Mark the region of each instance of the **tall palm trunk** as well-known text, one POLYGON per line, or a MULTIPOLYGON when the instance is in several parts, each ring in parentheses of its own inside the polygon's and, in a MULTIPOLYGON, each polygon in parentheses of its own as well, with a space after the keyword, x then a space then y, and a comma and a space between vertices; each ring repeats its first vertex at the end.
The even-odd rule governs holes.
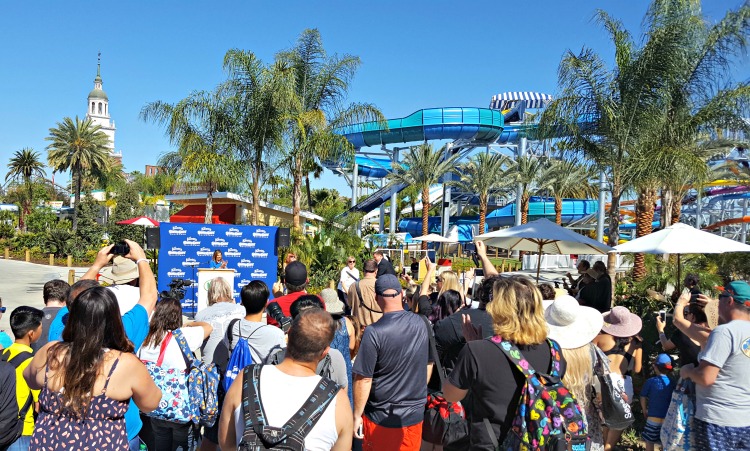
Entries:
POLYGON ((485 229, 486 218, 487 208, 487 195, 483 196, 480 196, 479 203, 479 219, 478 234, 483 234, 485 229))
POLYGON ((293 211, 293 226, 295 230, 301 231, 300 213, 301 207, 301 196, 302 174, 302 162, 301 158, 297 158, 294 164, 293 179, 292 197, 293 205, 292 209, 293 211))
MULTIPOLYGON (((646 236, 652 232, 652 226, 654 215, 654 207, 657 197, 656 189, 652 187, 640 189, 635 207, 636 219, 636 238, 646 236)), ((633 276, 634 280, 639 281, 643 279, 646 275, 645 262, 645 255, 641 253, 635 254, 633 272, 633 276)))
POLYGON ((555 220, 557 225, 562 225, 562 198, 558 196, 555 196, 554 201, 555 220))
POLYGON ((260 191, 259 174, 257 170, 255 175, 251 189, 252 199, 252 225, 260 225, 260 204, 259 206, 260 198, 260 191))
POLYGON ((673 200, 671 212, 670 211, 671 217, 671 224, 675 224, 680 222, 681 218, 681 214, 682 202, 684 196, 678 196, 673 200))
POLYGON ((74 200, 75 204, 73 219, 72 224, 72 231, 75 232, 77 231, 78 221, 78 217, 80 209, 81 194, 82 186, 82 177, 80 165, 76 165, 74 170, 75 188, 74 200))
POLYGON ((212 183, 208 183, 208 190, 206 200, 206 204, 204 222, 206 224, 212 224, 213 208, 213 192, 214 188, 212 183))
POLYGON ((308 211, 312 212, 312 206, 311 201, 312 203, 311 188, 309 175, 308 173, 305 177, 306 192, 307 196, 307 201, 308 211))
POLYGON ((664 187, 661 193, 661 205, 660 224, 661 228, 669 227, 672 223, 672 213, 673 209, 674 201, 673 191, 671 189, 664 187))
POLYGON ((615 246, 619 242, 620 200, 622 193, 622 185, 618 177, 613 177, 610 208, 608 214, 608 242, 610 246, 615 246))
POLYGON ((525 190, 521 198, 521 224, 525 224, 528 223, 529 207, 530 195, 525 190))
MULTIPOLYGON (((429 197, 429 186, 425 186, 422 191, 422 204, 423 202, 422 211, 422 236, 427 235, 429 232, 428 219, 429 221, 429 210, 430 206, 429 197)), ((428 243, 423 240, 421 249, 426 251, 428 243)))

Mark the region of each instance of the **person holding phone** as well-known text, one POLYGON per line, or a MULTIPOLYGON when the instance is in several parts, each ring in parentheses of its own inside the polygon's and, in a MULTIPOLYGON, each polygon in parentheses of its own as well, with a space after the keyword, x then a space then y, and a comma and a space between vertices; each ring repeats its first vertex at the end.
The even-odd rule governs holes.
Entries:
POLYGON ((666 311, 662 317, 661 310, 656 316, 656 325, 662 349, 666 352, 676 349, 678 353, 680 366, 691 364, 697 364, 702 342, 705 343, 709 332, 707 316, 702 306, 697 302, 688 303, 692 295, 687 286, 685 292, 679 299, 675 307, 674 324, 677 330, 669 337, 665 334, 666 320, 666 311), (693 332, 703 332, 700 335, 693 332))

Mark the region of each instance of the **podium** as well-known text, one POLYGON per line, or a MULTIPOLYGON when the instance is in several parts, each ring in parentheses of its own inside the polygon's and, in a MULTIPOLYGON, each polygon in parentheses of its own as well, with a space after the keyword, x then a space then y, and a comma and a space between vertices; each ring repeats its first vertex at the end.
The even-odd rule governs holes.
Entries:
POLYGON ((196 313, 204 309, 208 306, 208 288, 210 285, 210 281, 216 278, 224 278, 232 288, 232 292, 234 295, 234 281, 236 274, 235 270, 231 269, 222 269, 200 268, 197 270, 198 274, 197 298, 196 313))

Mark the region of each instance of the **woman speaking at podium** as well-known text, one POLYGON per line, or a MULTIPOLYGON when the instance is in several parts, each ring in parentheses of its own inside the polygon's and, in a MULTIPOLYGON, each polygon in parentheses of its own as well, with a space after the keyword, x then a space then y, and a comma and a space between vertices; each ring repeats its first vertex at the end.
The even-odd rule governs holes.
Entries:
POLYGON ((227 269, 227 261, 222 259, 222 252, 218 249, 214 251, 213 256, 209 264, 210 269, 227 269))

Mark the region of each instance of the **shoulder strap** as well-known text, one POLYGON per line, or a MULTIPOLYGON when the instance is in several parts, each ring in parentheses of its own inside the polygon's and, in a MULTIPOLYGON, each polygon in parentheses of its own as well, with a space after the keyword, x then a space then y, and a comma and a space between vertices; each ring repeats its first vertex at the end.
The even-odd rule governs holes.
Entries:
POLYGON ((191 366, 196 359, 180 329, 176 329, 173 333, 173 335, 180 347, 182 353, 185 360, 186 366, 186 370, 190 370, 191 366))
POLYGON ((356 281, 359 281, 359 278, 355 276, 350 272, 349 271, 345 271, 350 277, 356 281))
MULTIPOLYGON (((235 318, 230 321, 230 322, 228 327, 226 336, 227 336, 229 347, 227 347, 231 349, 232 345, 233 335, 233 331, 234 325, 241 319, 235 318)), ((241 324, 238 330, 238 335, 241 339, 241 324)))
POLYGON ((266 425, 265 419, 256 388, 260 381, 260 372, 262 365, 253 365, 246 366, 243 370, 243 395, 242 399, 244 427, 243 442, 247 442, 252 439, 251 435, 255 430, 256 425, 262 427, 266 425))
POLYGON ((488 339, 488 340, 497 346, 506 356, 511 362, 528 380, 536 371, 524 357, 516 345, 498 336, 494 336, 488 339))
POLYGON ((372 308, 366 305, 365 305, 359 283, 361 281, 357 280, 355 284, 356 291, 359 299, 360 306, 371 312, 380 314, 384 312, 381 311, 372 309, 372 308))
POLYGON ((444 377, 443 368, 439 357, 437 352, 435 339, 432 330, 432 326, 429 320, 423 315, 418 315, 425 322, 427 329, 429 344, 429 351, 432 355, 434 368, 438 373, 440 384, 440 389, 441 391, 444 384, 444 377))
POLYGON ((302 437, 306 436, 319 420, 327 407, 334 399, 341 387, 333 381, 324 376, 299 410, 283 427, 288 436, 297 433, 302 437))
MULTIPOLYGON (((26 351, 22 351, 13 357, 7 360, 15 369, 18 369, 21 364, 25 361, 34 355, 30 352, 26 351)), ((10 355, 10 351, 7 349, 7 355, 10 355)))
MULTIPOLYGON (((160 347, 160 352, 156 363, 160 368, 163 362, 166 350, 168 345, 171 340, 173 335, 171 331, 169 331, 164 338, 160 347)), ((139 357, 140 355, 140 348, 139 350, 139 357)))

